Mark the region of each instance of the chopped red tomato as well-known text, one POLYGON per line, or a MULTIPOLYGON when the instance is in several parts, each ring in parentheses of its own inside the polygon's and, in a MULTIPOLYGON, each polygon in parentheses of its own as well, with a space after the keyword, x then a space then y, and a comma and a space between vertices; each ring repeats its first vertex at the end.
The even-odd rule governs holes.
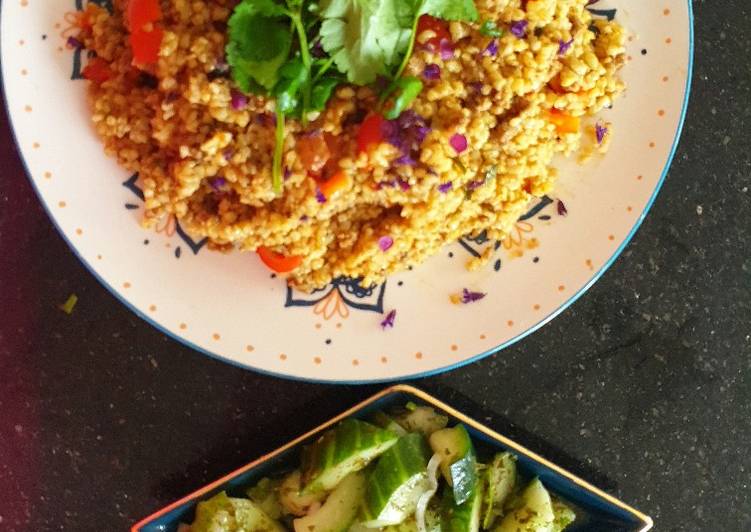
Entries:
POLYGON ((100 84, 108 80, 112 77, 112 72, 108 63, 104 60, 98 57, 96 57, 89 60, 87 64, 83 69, 81 73, 84 78, 94 82, 100 84))
POLYGON ((141 66, 156 63, 158 59, 163 36, 163 30, 155 25, 151 31, 138 30, 131 32, 129 38, 133 56, 133 64, 141 66))
POLYGON ((361 125, 357 135, 357 139, 358 151, 363 152, 368 151, 372 146, 378 144, 383 141, 383 125, 385 120, 381 115, 375 114, 370 114, 365 119, 361 125))
POLYGON ((256 251, 263 263, 271 270, 278 273, 288 273, 299 267, 302 261, 302 257, 298 256, 286 256, 282 254, 265 247, 259 247, 256 251))
POLYGON ((316 133, 300 137, 296 143, 296 151, 299 159, 307 171, 315 174, 319 173, 329 160, 331 155, 328 144, 325 139, 324 135, 320 133, 316 133))
POLYGON ((129 0, 127 7, 127 20, 128 26, 131 32, 143 30, 146 25, 154 23, 162 19, 162 15, 159 0, 129 0))
POLYGON ((351 184, 351 180, 348 174, 341 170, 332 175, 331 177, 319 184, 319 189, 326 199, 330 199, 337 192, 349 188, 351 184))
POLYGON ((422 15, 418 22, 417 31, 418 41, 419 43, 429 45, 437 49, 440 47, 441 40, 447 39, 450 43, 453 39, 449 30, 449 26, 446 21, 427 15, 422 15), (418 37, 425 31, 432 31, 435 35, 426 40, 422 40, 418 37))

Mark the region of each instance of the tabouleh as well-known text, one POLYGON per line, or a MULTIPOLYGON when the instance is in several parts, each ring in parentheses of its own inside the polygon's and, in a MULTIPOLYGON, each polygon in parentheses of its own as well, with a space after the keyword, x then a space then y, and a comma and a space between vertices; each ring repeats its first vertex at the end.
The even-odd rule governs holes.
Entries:
POLYGON ((489 238, 502 239, 532 200, 553 190, 557 174, 550 164, 554 155, 605 149, 613 130, 593 115, 611 104, 625 86, 616 74, 624 63, 625 32, 617 23, 593 18, 586 8, 589 0, 183 0, 114 0, 112 13, 91 3, 80 18, 81 33, 76 41, 90 52, 83 74, 88 80, 93 122, 107 152, 131 172, 139 172, 145 198, 144 224, 150 227, 166 216, 175 216, 190 234, 207 238, 212 249, 255 251, 273 271, 287 274, 290 283, 305 291, 320 287, 340 276, 359 278, 364 286, 380 281, 389 274, 420 263, 460 237, 487 231, 489 238))

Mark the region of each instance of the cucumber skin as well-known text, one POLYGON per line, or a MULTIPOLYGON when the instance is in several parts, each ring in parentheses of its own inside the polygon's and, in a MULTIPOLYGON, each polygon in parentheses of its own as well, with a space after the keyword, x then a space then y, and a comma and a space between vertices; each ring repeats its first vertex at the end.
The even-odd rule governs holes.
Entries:
POLYGON ((463 504, 457 504, 454 495, 453 490, 445 488, 443 494, 441 518, 441 532, 478 532, 480 528, 480 515, 482 504, 482 488, 480 484, 477 484, 475 490, 471 493, 469 498, 463 504))
POLYGON ((464 425, 459 424, 454 427, 440 430, 431 435, 430 442, 433 451, 442 457, 441 469, 444 476, 453 489, 456 503, 461 504, 468 500, 478 484, 476 455, 472 443, 471 438, 464 425))
POLYGON ((373 459, 396 442, 398 437, 392 432, 362 421, 349 418, 327 432, 313 444, 303 449, 302 458, 302 468, 303 494, 308 494, 331 490, 348 474, 362 469, 373 459))
POLYGON ((496 518, 502 515, 504 504, 514 490, 516 483, 516 457, 508 452, 502 452, 495 455, 492 462, 488 466, 483 479, 485 486, 485 491, 484 495, 485 509, 482 526, 485 529, 489 529, 492 525, 496 518))
POLYGON ((422 435, 415 433, 410 433, 403 437, 393 446, 380 457, 369 477, 368 484, 362 514, 362 521, 368 522, 377 520, 388 504, 390 498, 398 488, 417 475, 426 473, 427 465, 431 455, 429 446, 422 435))
POLYGON ((521 506, 506 514, 495 532, 554 532, 554 516, 551 499, 547 490, 539 479, 535 478, 526 486, 519 497, 521 506))

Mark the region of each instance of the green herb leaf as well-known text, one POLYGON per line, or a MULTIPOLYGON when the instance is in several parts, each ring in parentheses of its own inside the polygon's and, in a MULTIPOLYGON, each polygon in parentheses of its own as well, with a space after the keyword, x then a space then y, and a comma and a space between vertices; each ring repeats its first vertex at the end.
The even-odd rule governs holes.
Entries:
POLYGON ((299 112, 300 98, 300 90, 308 79, 308 71, 299 58, 295 58, 284 64, 279 70, 279 81, 274 88, 273 93, 277 100, 276 105, 278 110, 287 115, 299 112))
POLYGON ((398 118, 401 113, 410 105, 423 89, 423 84, 421 80, 413 76, 400 78, 393 83, 398 93, 393 102, 393 106, 384 113, 385 118, 392 120, 398 118))
POLYGON ((285 9, 271 0, 245 0, 236 7, 228 23, 228 43, 226 49, 228 63, 232 68, 233 79, 243 91, 250 92, 253 81, 270 91, 278 80, 277 72, 289 55, 292 42, 292 35, 289 27, 281 16, 288 14, 285 9))
POLYGON ((401 9, 397 7, 402 0, 321 0, 321 16, 323 20, 320 31, 322 45, 325 51, 333 57, 339 71, 347 75, 348 80, 354 84, 361 85, 372 83, 378 74, 385 75, 401 54, 405 52, 410 38, 410 29, 404 26, 397 14, 401 9))
POLYGON ((420 15, 426 14, 449 21, 465 21, 474 22, 478 20, 479 15, 473 0, 424 0, 420 10, 420 15))
POLYGON ((324 77, 315 83, 312 89, 311 102, 311 109, 317 111, 323 111, 334 90, 341 80, 335 77, 324 77))
POLYGON ((502 30, 498 28, 495 22, 491 20, 485 20, 482 24, 479 30, 481 34, 490 37, 494 38, 498 38, 502 36, 503 32, 502 30))

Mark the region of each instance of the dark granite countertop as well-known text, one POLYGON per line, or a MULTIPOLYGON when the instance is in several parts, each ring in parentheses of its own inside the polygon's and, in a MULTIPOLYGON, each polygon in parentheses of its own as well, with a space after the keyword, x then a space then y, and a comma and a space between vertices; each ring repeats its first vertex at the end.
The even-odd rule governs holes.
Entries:
MULTIPOLYGON (((624 254, 590 292, 545 328, 501 353, 464 368, 415 383, 476 417, 654 516, 657 530, 751 531, 751 145, 751 8, 746 0, 715 2, 696 0, 696 66, 691 105, 683 138, 665 186, 648 218, 624 254)), ((0 376, 0 531, 123 531, 133 521, 314 426, 382 386, 340 387, 284 381, 235 368, 200 355, 169 339, 130 313, 84 269, 51 226, 25 176, 3 115, 0 131, 0 376), (70 317, 56 307, 74 291, 81 299, 70 317)))

